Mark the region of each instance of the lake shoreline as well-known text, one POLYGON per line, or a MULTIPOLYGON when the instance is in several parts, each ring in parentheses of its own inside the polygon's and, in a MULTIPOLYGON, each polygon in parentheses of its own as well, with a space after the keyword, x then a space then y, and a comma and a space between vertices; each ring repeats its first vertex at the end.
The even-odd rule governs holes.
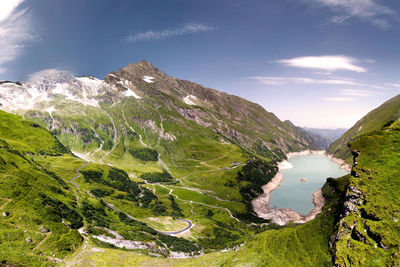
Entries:
MULTIPOLYGON (((252 201, 253 209, 259 217, 268 220, 270 220, 274 223, 280 225, 284 225, 291 221, 299 224, 307 222, 315 218, 322 210, 325 203, 325 199, 322 193, 322 188, 313 193, 313 201, 314 207, 307 215, 303 215, 290 208, 271 208, 269 205, 271 193, 279 187, 283 179, 282 169, 287 169, 292 167, 290 162, 284 160, 278 164, 278 171, 271 181, 266 184, 262 187, 264 193, 252 201)), ((286 155, 287 159, 294 156, 303 155, 324 155, 326 156, 339 165, 339 167, 348 171, 350 170, 343 161, 332 156, 325 151, 306 150, 299 152, 293 152, 286 155)))

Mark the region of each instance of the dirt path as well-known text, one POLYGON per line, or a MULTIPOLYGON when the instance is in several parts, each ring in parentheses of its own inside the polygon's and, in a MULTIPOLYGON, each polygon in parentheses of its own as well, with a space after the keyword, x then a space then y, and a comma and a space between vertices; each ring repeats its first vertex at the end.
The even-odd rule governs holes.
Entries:
POLYGON ((73 181, 76 179, 80 177, 81 175, 81 173, 79 172, 82 168, 86 167, 89 163, 90 162, 86 161, 85 164, 80 167, 76 169, 75 170, 75 171, 77 175, 69 180, 70 183, 74 185, 77 189, 80 189, 79 185, 78 185, 73 181))
POLYGON ((4 198, 0 198, 1 199, 6 200, 6 201, 1 207, 0 205, 0 210, 1 210, 8 204, 12 201, 12 199, 4 198))
POLYGON ((52 233, 51 232, 47 232, 49 233, 46 233, 46 237, 45 237, 32 249, 35 250, 50 237, 52 233))
POLYGON ((183 221, 187 223, 188 225, 187 227, 179 231, 169 232, 165 232, 159 231, 160 233, 168 235, 178 235, 182 233, 187 231, 193 227, 193 223, 190 220, 186 219, 175 219, 178 220, 183 221))

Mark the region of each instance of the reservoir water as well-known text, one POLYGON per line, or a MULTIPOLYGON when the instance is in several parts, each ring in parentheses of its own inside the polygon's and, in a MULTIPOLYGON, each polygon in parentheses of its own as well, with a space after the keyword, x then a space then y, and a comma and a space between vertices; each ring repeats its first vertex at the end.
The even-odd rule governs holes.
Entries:
POLYGON ((347 171, 340 169, 338 164, 333 161, 325 155, 312 155, 298 155, 290 157, 289 160, 290 164, 284 164, 286 168, 280 170, 283 176, 283 179, 279 187, 271 193, 270 201, 269 204, 271 208, 290 208, 301 214, 305 215, 311 211, 314 206, 312 202, 313 198, 312 194, 322 187, 328 177, 336 178, 347 174, 347 171), (291 164, 293 168, 287 168, 291 164))

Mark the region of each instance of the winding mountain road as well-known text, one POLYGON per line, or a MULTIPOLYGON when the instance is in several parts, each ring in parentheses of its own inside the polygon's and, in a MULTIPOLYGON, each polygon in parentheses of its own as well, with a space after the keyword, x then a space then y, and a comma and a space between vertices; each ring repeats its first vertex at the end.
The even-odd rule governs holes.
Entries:
MULTIPOLYGON (((186 219, 178 219, 176 220, 184 221, 189 225, 182 230, 169 232, 157 231, 156 229, 157 232, 168 235, 177 235, 187 231, 191 228, 193 227, 193 223, 190 220, 186 219)), ((80 189, 79 185, 77 184, 73 181, 81 176, 80 170, 88 165, 89 163, 88 161, 84 161, 86 162, 81 166, 79 168, 75 169, 75 171, 77 175, 68 181, 78 189, 80 189)), ((128 214, 119 210, 111 204, 103 200, 106 206, 114 210, 114 211, 124 213, 127 217, 127 218, 131 220, 136 221, 136 219, 128 214)), ((95 198, 99 198, 95 196, 88 192, 86 193, 95 198)))
POLYGON ((168 232, 158 231, 159 232, 163 234, 170 235, 177 235, 187 231, 188 230, 193 227, 193 223, 190 220, 186 219, 175 219, 177 220, 186 222, 188 225, 187 227, 179 231, 168 232))
POLYGON ((175 194, 171 193, 173 192, 173 189, 170 188, 158 183, 157 185, 166 189, 169 190, 169 194, 176 197, 179 200, 185 202, 189 202, 190 204, 194 204, 193 203, 208 207, 212 208, 225 210, 229 215, 230 217, 238 222, 241 222, 241 220, 240 220, 234 216, 233 215, 229 209, 224 207, 216 206, 207 204, 200 202, 188 200, 185 200, 180 198, 175 194))
POLYGON ((80 167, 76 169, 75 170, 75 171, 77 175, 69 180, 70 183, 74 185, 77 189, 80 189, 79 185, 76 184, 73 180, 74 180, 80 177, 81 175, 82 174, 78 171, 80 170, 88 165, 90 163, 87 161, 86 160, 85 164, 80 167))

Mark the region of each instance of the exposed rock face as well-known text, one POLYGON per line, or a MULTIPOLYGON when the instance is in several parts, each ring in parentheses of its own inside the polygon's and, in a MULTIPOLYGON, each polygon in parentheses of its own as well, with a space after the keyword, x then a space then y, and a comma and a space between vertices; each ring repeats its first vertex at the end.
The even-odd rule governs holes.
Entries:
MULTIPOLYGON (((360 211, 360 207, 364 201, 365 198, 361 191, 355 186, 350 184, 348 187, 345 197, 343 200, 343 209, 340 215, 340 220, 338 224, 338 229, 335 235, 333 235, 330 242, 330 246, 332 251, 333 257, 333 262, 335 266, 341 266, 336 261, 336 257, 337 245, 340 241, 346 238, 352 237, 356 237, 357 240, 361 241, 365 240, 362 233, 359 233, 355 227, 357 226, 358 220, 347 220, 347 217, 353 215, 357 218, 361 217, 360 211)), ((354 157, 353 161, 356 162, 359 155, 359 153, 355 151, 351 151, 354 157)), ((358 177, 358 175, 354 169, 352 169, 351 174, 354 177, 358 177)), ((354 163, 353 167, 356 165, 354 163)))
POLYGON ((189 81, 181 80, 167 75, 147 61, 141 61, 135 64, 131 64, 115 72, 106 75, 105 82, 113 86, 121 85, 126 89, 133 90, 139 95, 150 97, 160 97, 169 110, 177 112, 187 119, 192 120, 198 124, 208 128, 237 144, 257 150, 265 156, 275 155, 278 159, 282 157, 284 153, 308 148, 319 149, 318 137, 305 131, 289 122, 282 122, 273 114, 266 111, 260 106, 241 98, 211 89, 189 81), (179 104, 171 99, 179 100, 179 104))
POLYGON ((0 81, 0 85, 7 84, 14 84, 19 86, 23 86, 21 82, 17 81, 16 82, 12 81, 0 81))

